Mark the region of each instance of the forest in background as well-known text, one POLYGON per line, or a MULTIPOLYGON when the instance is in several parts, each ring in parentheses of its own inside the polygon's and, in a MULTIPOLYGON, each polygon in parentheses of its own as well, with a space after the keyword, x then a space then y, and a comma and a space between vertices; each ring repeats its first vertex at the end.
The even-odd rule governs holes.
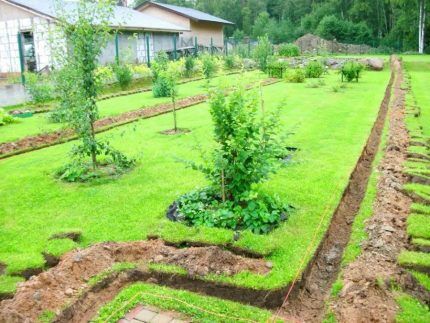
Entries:
MULTIPOLYGON (((158 0, 157 2, 173 4, 194 8, 223 18, 235 23, 235 26, 227 26, 225 30, 226 35, 239 41, 246 36, 253 38, 267 34, 273 43, 291 42, 307 33, 312 33, 329 40, 335 39, 340 42, 356 44, 365 44, 387 50, 406 51, 418 51, 420 48, 426 52, 430 52, 430 44, 429 37, 424 37, 430 33, 430 25, 428 17, 428 9, 430 5, 430 0, 158 0)), ((144 2, 144 0, 135 0, 135 5, 144 2)))

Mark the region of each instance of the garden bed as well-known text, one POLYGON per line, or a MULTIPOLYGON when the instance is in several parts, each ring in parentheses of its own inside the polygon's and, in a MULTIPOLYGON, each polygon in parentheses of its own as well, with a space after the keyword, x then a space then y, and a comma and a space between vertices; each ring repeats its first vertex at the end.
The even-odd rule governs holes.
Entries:
MULTIPOLYGON (((171 127, 171 117, 165 115, 117 128, 103 134, 116 146, 121 146, 128 155, 138 154, 143 156, 134 171, 115 181, 69 186, 54 181, 49 175, 62 161, 71 145, 66 144, 1 161, 2 166, 0 172, 4 179, 0 187, 8 191, 20 190, 26 197, 26 203, 17 203, 16 196, 8 195, 5 200, 7 230, 0 243, 0 258, 7 265, 6 274, 10 276, 22 269, 43 265, 42 253, 47 239, 55 232, 69 228, 82 229, 81 247, 102 241, 142 240, 152 233, 172 243, 189 242, 203 242, 207 244, 228 245, 265 255, 264 262, 270 262, 272 268, 266 276, 243 271, 232 276, 212 274, 203 278, 206 288, 201 290, 207 293, 222 287, 228 297, 252 297, 243 290, 250 290, 256 302, 268 294, 266 306, 273 297, 277 305, 298 272, 302 275, 305 268, 299 264, 310 264, 331 222, 331 218, 348 185, 349 179, 363 150, 375 121, 389 76, 387 72, 367 72, 362 80, 337 93, 331 92, 329 87, 340 82, 338 75, 331 74, 324 77, 327 85, 311 89, 302 84, 277 83, 263 88, 267 110, 273 110, 282 103, 281 115, 284 129, 291 134, 288 138, 288 145, 298 147, 293 161, 260 188, 266 192, 279 195, 282 200, 297 207, 288 220, 267 236, 243 232, 238 240, 234 242, 233 231, 201 227, 192 228, 170 222, 163 217, 168 204, 180 195, 206 184, 201 176, 177 163, 176 159, 198 159, 199 153, 192 149, 197 141, 206 148, 212 145, 210 138, 211 124, 206 106, 202 105, 178 111, 179 126, 193 131, 181 136, 162 136, 158 132, 171 127), (11 252, 10 243, 15 245, 16 252, 11 252), (38 182, 38 191, 34 190, 33 182, 38 182), (17 172, 25 167, 26 173, 17 172), (314 237, 316 227, 321 228, 314 237), (307 253, 311 241, 315 242, 307 253), (33 205, 30 212, 27 203, 33 205), (17 239, 24 235, 26 240, 17 239)), ((182 273, 176 280, 189 278, 182 273)))

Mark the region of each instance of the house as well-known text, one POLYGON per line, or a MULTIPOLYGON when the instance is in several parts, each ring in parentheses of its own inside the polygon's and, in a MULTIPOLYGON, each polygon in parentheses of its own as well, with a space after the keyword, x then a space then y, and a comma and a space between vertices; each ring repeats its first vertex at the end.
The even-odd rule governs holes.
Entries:
MULTIPOLYGON (((39 71, 54 65, 50 39, 50 31, 58 18, 56 0, 0 0, 0 75, 30 71, 39 71)), ((115 6, 114 15, 111 22, 111 28, 119 33, 109 41, 100 58, 102 64, 113 62, 118 56, 123 61, 138 63, 145 63, 151 60, 156 52, 173 50, 173 36, 178 37, 181 32, 188 32, 189 29, 171 22, 122 6, 115 6)), ((63 0, 61 10, 70 12, 76 6, 76 2, 63 0)))
POLYGON ((189 31, 185 31, 181 34, 179 47, 195 46, 195 40, 197 37, 197 42, 199 46, 208 47, 214 46, 219 49, 224 48, 224 34, 223 30, 225 25, 233 25, 234 23, 200 11, 195 9, 160 3, 153 1, 146 1, 135 8, 137 10, 143 13, 162 19, 162 20, 171 22, 189 31))

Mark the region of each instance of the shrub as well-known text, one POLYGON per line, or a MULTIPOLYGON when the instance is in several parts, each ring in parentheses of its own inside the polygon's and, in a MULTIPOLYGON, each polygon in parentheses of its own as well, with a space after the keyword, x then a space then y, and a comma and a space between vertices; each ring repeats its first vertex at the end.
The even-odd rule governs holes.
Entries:
POLYGON ((282 78, 287 70, 288 66, 288 62, 276 59, 277 58, 273 58, 268 64, 267 68, 268 72, 271 77, 282 78))
POLYGON ((152 73, 150 68, 145 64, 137 64, 139 65, 134 65, 130 68, 132 68, 132 72, 139 78, 148 78, 152 77, 152 73))
POLYGON ((343 65, 341 71, 342 81, 342 83, 345 77, 348 82, 350 82, 354 80, 355 79, 358 83, 358 80, 362 71, 363 71, 364 67, 363 65, 357 62, 353 61, 348 61, 343 65))
POLYGON ((217 70, 217 63, 212 55, 206 54, 202 54, 204 55, 201 55, 200 59, 202 63, 202 70, 203 74, 206 79, 209 79, 213 77, 217 70))
POLYGON ((129 66, 125 64, 116 64, 113 66, 113 70, 115 74, 116 79, 118 82, 122 90, 124 90, 128 88, 131 84, 133 79, 133 73, 129 66))
POLYGON ((290 83, 302 83, 305 81, 306 75, 305 77, 305 72, 301 69, 297 68, 299 69, 293 69, 288 71, 285 76, 285 80, 290 83))
POLYGON ((283 44, 279 45, 278 52, 279 55, 281 56, 288 57, 292 57, 299 56, 300 54, 300 49, 297 45, 290 43, 285 43, 287 44, 283 44))
POLYGON ((324 67, 321 62, 316 61, 312 61, 308 63, 308 64, 305 68, 305 74, 306 78, 319 78, 324 72, 324 67))
POLYGON ((269 56, 272 55, 272 46, 267 35, 258 38, 258 43, 254 49, 253 54, 254 58, 257 62, 259 67, 262 71, 266 72, 267 68, 268 60, 269 56))
POLYGON ((194 57, 190 55, 185 58, 185 65, 184 63, 185 69, 185 76, 189 78, 193 76, 195 67, 196 65, 194 57))
POLYGON ((114 72, 112 68, 112 66, 108 65, 106 66, 101 66, 96 69, 95 73, 99 83, 100 83, 100 85, 108 84, 113 82, 115 77, 114 72))
POLYGON ((168 80, 165 76, 165 71, 167 70, 168 62, 169 62, 167 54, 164 52, 158 52, 156 57, 151 66, 151 69, 153 77, 153 87, 152 91, 155 98, 162 97, 169 97, 171 90, 170 84, 168 80))
POLYGON ((25 73, 25 78, 26 80, 25 87, 30 96, 33 103, 38 104, 46 102, 52 100, 54 97, 53 85, 49 83, 49 81, 45 78, 43 76, 32 73, 25 73))
POLYGON ((247 229, 257 233, 266 233, 275 227, 285 218, 288 207, 278 199, 261 193, 254 189, 256 185, 266 180, 270 174, 274 173, 280 164, 278 157, 283 154, 284 149, 278 136, 280 125, 278 112, 262 115, 258 108, 260 102, 254 94, 249 94, 243 89, 236 89, 227 100, 223 91, 218 90, 211 94, 210 107, 213 120, 215 125, 214 136, 218 147, 213 151, 211 160, 204 165, 190 164, 194 169, 202 171, 211 184, 208 188, 195 191, 181 197, 177 203, 180 219, 191 225, 200 225, 213 226, 237 230, 242 229, 247 229))
POLYGON ((246 70, 256 69, 258 66, 255 60, 247 58, 244 58, 243 61, 243 68, 246 70))
POLYGON ((8 124, 20 122, 15 118, 6 112, 4 109, 0 108, 0 126, 3 126, 8 124))

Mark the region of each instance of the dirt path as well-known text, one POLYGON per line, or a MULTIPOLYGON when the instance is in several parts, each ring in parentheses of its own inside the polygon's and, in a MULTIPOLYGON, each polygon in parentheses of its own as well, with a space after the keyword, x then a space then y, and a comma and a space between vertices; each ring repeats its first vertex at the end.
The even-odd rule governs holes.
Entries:
POLYGON ((338 274, 343 252, 349 240, 353 221, 358 212, 366 191, 367 185, 372 169, 372 163, 378 150, 391 97, 391 90, 395 75, 398 71, 396 62, 392 62, 392 74, 376 120, 366 145, 352 174, 348 185, 336 210, 325 238, 308 270, 303 279, 302 285, 296 295, 291 295, 284 304, 282 311, 282 316, 289 320, 301 322, 321 322, 325 312, 325 303, 328 298, 331 286, 336 279, 338 274))
POLYGON ((405 112, 405 90, 401 87, 403 80, 403 72, 400 62, 396 59, 393 66, 396 71, 397 76, 394 88, 394 99, 391 105, 389 116, 389 131, 387 145, 383 158, 378 168, 380 174, 376 199, 373 208, 373 215, 366 224, 366 230, 369 236, 362 246, 362 254, 353 262, 346 267, 343 272, 343 280, 344 286, 339 297, 331 306, 339 322, 394 322, 398 310, 391 287, 393 282, 414 293, 419 292, 419 288, 409 274, 398 265, 396 259, 401 250, 407 248, 408 242, 406 231, 406 219, 408 215, 411 199, 401 192, 403 184, 407 182, 408 177, 402 173, 404 163, 407 157, 408 133, 404 122, 405 112))
MULTIPOLYGON (((4 143, 0 143, 0 159, 5 158, 35 150, 59 144, 76 139, 74 132, 70 129, 63 129, 57 131, 31 136, 12 142, 4 143)), ((173 108, 172 103, 164 103, 153 106, 123 113, 116 116, 108 117, 99 120, 95 122, 95 128, 98 133, 129 123, 134 122, 140 119, 152 117, 171 112, 173 108)), ((180 110, 186 108, 205 102, 209 96, 205 94, 201 94, 179 100, 176 103, 176 109, 180 110)), ((281 80, 275 79, 265 79, 261 84, 265 86, 279 82, 281 80)), ((245 87, 248 89, 255 87, 255 84, 249 84, 245 87)))

